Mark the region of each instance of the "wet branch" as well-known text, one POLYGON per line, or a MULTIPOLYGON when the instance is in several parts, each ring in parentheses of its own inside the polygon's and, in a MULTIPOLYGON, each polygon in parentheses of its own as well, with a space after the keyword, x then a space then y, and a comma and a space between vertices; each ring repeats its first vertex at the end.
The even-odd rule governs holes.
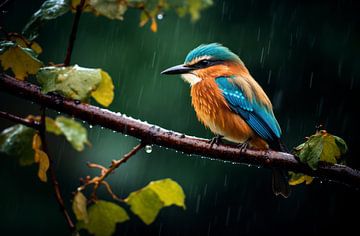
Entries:
POLYGON ((291 154, 273 151, 242 150, 233 145, 216 145, 210 146, 208 140, 189 136, 179 133, 161 128, 161 127, 136 120, 125 115, 87 104, 79 104, 73 100, 66 99, 58 95, 52 94, 45 95, 41 93, 39 87, 30 83, 17 80, 5 74, 0 74, 0 89, 12 94, 37 103, 58 111, 63 112, 82 120, 86 121, 92 125, 99 125, 106 128, 129 135, 144 141, 145 143, 158 145, 174 149, 185 153, 208 157, 215 160, 225 161, 255 165, 268 168, 274 167, 296 172, 300 172, 313 176, 331 180, 353 186, 360 187, 360 171, 351 168, 347 166, 341 165, 320 164, 318 170, 313 170, 304 164, 298 162, 295 157, 291 154))
POLYGON ((85 2, 85 0, 81 0, 79 4, 76 8, 76 12, 75 14, 71 32, 70 34, 66 56, 64 62, 64 66, 69 66, 71 61, 71 58, 75 41, 81 14, 83 10, 85 2))
POLYGON ((14 122, 17 123, 21 124, 34 129, 39 130, 41 126, 39 122, 37 121, 36 120, 23 118, 7 112, 1 111, 0 112, 0 116, 1 118, 9 120, 14 122))
POLYGON ((47 144, 46 139, 46 128, 45 124, 46 112, 46 108, 43 104, 41 107, 41 117, 39 133, 40 135, 42 146, 43 151, 47 154, 50 163, 49 168, 51 179, 52 184, 54 188, 55 196, 61 211, 63 214, 67 224, 71 232, 74 232, 76 228, 65 206, 64 202, 60 188, 60 186, 58 182, 55 170, 55 164, 53 159, 50 155, 47 144))
POLYGON ((100 169, 101 173, 99 176, 96 176, 91 179, 92 178, 87 177, 84 182, 86 182, 84 184, 77 189, 77 191, 81 191, 83 190, 90 185, 94 185, 93 190, 91 197, 92 200, 96 200, 97 198, 96 194, 97 190, 102 183, 106 188, 108 192, 112 197, 114 200, 123 201, 115 194, 114 194, 112 190, 110 185, 104 180, 107 176, 115 171, 120 165, 124 163, 133 156, 146 145, 145 144, 144 142, 139 142, 141 143, 134 147, 131 151, 124 155, 121 159, 112 161, 110 166, 107 168, 101 165, 93 163, 88 163, 88 167, 100 169))

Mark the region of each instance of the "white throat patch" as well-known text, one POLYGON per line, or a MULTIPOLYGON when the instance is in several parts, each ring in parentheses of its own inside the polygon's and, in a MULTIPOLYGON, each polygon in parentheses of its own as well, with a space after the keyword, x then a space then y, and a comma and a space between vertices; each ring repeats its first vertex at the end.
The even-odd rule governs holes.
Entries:
POLYGON ((189 74, 182 74, 181 76, 186 82, 190 83, 191 86, 194 85, 202 80, 202 79, 197 76, 193 74, 187 73, 189 74))

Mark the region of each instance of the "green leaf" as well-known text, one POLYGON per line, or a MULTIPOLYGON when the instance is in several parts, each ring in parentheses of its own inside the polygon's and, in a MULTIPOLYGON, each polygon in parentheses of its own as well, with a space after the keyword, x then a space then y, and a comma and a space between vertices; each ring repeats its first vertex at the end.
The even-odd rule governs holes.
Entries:
POLYGON ((46 127, 46 131, 52 133, 56 135, 60 135, 63 134, 61 130, 54 120, 52 118, 48 117, 46 117, 45 120, 46 127))
POLYGON ((348 149, 347 145, 343 139, 339 137, 334 135, 335 142, 339 149, 340 150, 340 154, 343 155, 348 151, 348 149))
POLYGON ((72 208, 77 220, 81 221, 85 221, 83 222, 88 225, 89 219, 87 211, 87 201, 86 197, 81 193, 83 192, 78 191, 74 197, 72 208))
POLYGON ((151 224, 155 219, 161 209, 166 206, 175 205, 185 208, 185 195, 180 185, 176 182, 170 179, 162 179, 164 180, 153 181, 143 188, 137 191, 131 193, 125 200, 126 203, 130 205, 132 211, 146 224, 151 224))
POLYGON ((77 151, 81 151, 84 149, 84 145, 89 143, 87 136, 87 130, 78 122, 70 118, 67 118, 63 116, 60 116, 56 118, 55 122, 61 131, 65 136, 66 138, 77 151))
POLYGON ((313 179, 313 177, 306 175, 305 175, 301 173, 297 173, 289 171, 290 178, 289 180, 289 184, 292 185, 297 185, 305 182, 307 185, 312 183, 313 179))
POLYGON ((30 20, 26 25, 23 30, 23 35, 25 35, 31 41, 37 37, 40 26, 47 20, 51 20, 56 18, 66 13, 70 10, 69 0, 46 0, 42 5, 38 11, 34 13, 30 20))
POLYGON ((2 131, 0 135, 0 151, 10 156, 13 156, 19 158, 20 165, 29 165, 34 163, 34 151, 32 147, 33 137, 35 133, 34 129, 19 124, 10 127, 2 131))
POLYGON ((0 44, 1 49, 0 52, 0 57, 1 65, 5 71, 6 70, 11 69, 18 80, 23 80, 30 75, 35 75, 43 64, 43 63, 35 57, 38 55, 30 48, 24 48, 20 46, 15 44, 12 42, 2 41, 0 44))
POLYGON ((112 19, 123 20, 123 16, 127 9, 127 5, 126 1, 112 0, 89 0, 89 4, 92 8, 95 15, 102 15, 110 19, 112 19))
POLYGON ((138 215, 143 222, 148 225, 152 223, 156 218, 160 210, 164 207, 164 203, 162 202, 158 196, 152 189, 146 187, 142 189, 135 192, 132 192, 125 201, 131 206, 131 210, 134 214, 138 215))
POLYGON ((180 1, 183 3, 181 4, 176 5, 176 3, 173 3, 175 7, 177 12, 180 17, 186 15, 186 14, 190 14, 192 22, 193 21, 197 21, 200 17, 200 12, 214 4, 212 0, 186 0, 184 1, 180 1))
POLYGON ((88 208, 88 224, 83 221, 79 221, 77 224, 77 229, 86 229, 90 233, 96 236, 111 236, 115 231, 117 223, 121 223, 127 221, 129 218, 125 210, 121 207, 113 203, 105 201, 98 201, 88 208))
POLYGON ((41 68, 37 75, 38 82, 42 85, 42 93, 57 92, 62 95, 68 98, 84 101, 88 100, 91 94, 91 92, 95 90, 102 80, 101 71, 100 69, 95 69, 83 68, 76 65, 71 67, 45 67, 41 68))
POLYGON ((332 135, 328 133, 324 130, 322 130, 311 136, 308 139, 305 143, 301 144, 294 149, 294 154, 298 156, 301 162, 306 163, 313 169, 317 169, 319 161, 321 161, 334 164, 337 163, 337 159, 348 150, 345 142, 341 138, 332 135))

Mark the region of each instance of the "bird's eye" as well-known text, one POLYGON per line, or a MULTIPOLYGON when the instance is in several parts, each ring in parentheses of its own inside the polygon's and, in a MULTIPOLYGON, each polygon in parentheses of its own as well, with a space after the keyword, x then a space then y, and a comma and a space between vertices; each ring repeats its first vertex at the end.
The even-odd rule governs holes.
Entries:
POLYGON ((209 60, 204 59, 204 60, 199 61, 198 64, 201 66, 206 66, 210 65, 211 61, 209 60))

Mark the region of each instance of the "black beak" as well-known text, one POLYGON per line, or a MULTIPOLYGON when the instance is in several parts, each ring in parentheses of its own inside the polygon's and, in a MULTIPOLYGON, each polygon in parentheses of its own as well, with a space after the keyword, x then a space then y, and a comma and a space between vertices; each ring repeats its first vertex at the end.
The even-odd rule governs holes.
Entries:
POLYGON ((170 75, 179 74, 184 74, 188 73, 193 70, 193 68, 183 65, 176 65, 178 66, 174 66, 167 69, 161 72, 161 74, 166 74, 170 75))

